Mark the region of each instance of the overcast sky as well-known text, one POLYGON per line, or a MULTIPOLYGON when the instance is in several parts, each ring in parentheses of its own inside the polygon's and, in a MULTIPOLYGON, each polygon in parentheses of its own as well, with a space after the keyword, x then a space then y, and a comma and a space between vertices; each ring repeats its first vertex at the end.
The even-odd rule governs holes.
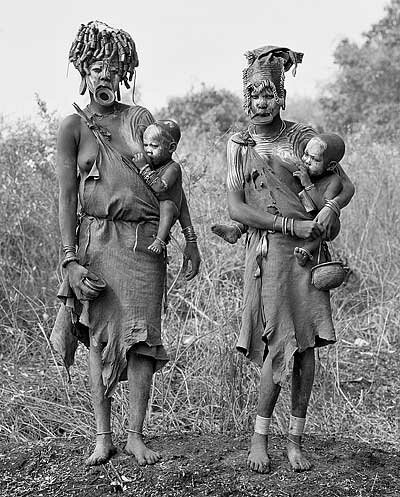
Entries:
POLYGON ((347 37, 357 42, 361 40, 361 34, 384 15, 385 0, 253 0, 247 1, 225 0, 156 0, 150 1, 128 0, 34 0, 2 2, 0 21, 0 48, 3 62, 0 98, 0 113, 19 116, 35 113, 34 93, 38 92, 52 110, 58 110, 61 115, 71 113, 73 100, 82 104, 86 101, 78 96, 79 75, 71 64, 67 78, 67 57, 70 45, 80 24, 96 19, 129 31, 136 43, 140 62, 137 81, 140 88, 142 103, 152 111, 164 105, 170 96, 181 95, 203 83, 220 88, 226 88, 241 94, 241 74, 245 61, 243 54, 246 50, 269 44, 285 46, 306 53, 295 79, 287 75, 287 88, 291 95, 314 95, 322 83, 334 73, 333 52, 340 39, 347 37))

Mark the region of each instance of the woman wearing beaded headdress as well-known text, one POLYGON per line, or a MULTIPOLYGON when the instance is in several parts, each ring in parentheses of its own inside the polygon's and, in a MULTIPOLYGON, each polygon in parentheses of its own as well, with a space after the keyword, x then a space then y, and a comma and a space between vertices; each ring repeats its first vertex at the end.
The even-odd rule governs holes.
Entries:
POLYGON ((246 242, 246 260, 242 324, 237 348, 250 359, 262 367, 257 415, 247 465, 256 472, 269 472, 270 461, 267 451, 269 426, 274 408, 292 359, 292 404, 288 440, 288 455, 291 466, 297 471, 307 470, 312 466, 301 450, 301 439, 314 376, 314 348, 336 342, 332 321, 329 294, 316 289, 311 283, 311 260, 304 267, 298 264, 293 252, 300 239, 316 238, 322 235, 328 238, 337 226, 337 214, 350 200, 354 192, 354 187, 340 166, 338 170, 342 183, 341 191, 332 204, 323 208, 316 219, 312 219, 303 207, 299 194, 301 189, 300 184, 293 175, 307 143, 316 133, 311 127, 281 119, 280 110, 285 108, 286 94, 284 87, 285 72, 293 67, 293 74, 304 55, 280 47, 263 47, 247 53, 248 65, 243 74, 244 94, 244 106, 250 118, 250 125, 245 131, 237 133, 230 138, 227 151, 228 167, 227 183, 229 212, 232 219, 249 227, 246 242))
MULTIPOLYGON (((75 323, 73 332, 89 345, 89 368, 92 397, 97 427, 96 448, 86 463, 91 465, 104 463, 115 453, 110 424, 111 399, 119 380, 127 376, 129 387, 130 414, 126 451, 135 456, 140 465, 156 463, 161 456, 143 443, 142 431, 153 373, 169 360, 161 342, 161 313, 166 267, 165 257, 147 249, 156 237, 159 218, 159 204, 156 196, 143 180, 131 158, 143 150, 142 136, 144 131, 154 120, 149 110, 136 105, 130 106, 119 103, 121 82, 129 89, 129 82, 134 78, 138 60, 134 42, 129 34, 96 21, 81 26, 70 51, 70 60, 82 75, 80 94, 89 89, 90 104, 83 110, 75 105, 76 113, 65 118, 58 131, 57 166, 60 187, 59 208, 60 229, 65 255, 62 264, 65 276, 59 296, 70 304, 75 323), (97 278, 106 283, 105 289, 100 292, 97 278)), ((187 240, 184 256, 184 265, 191 261, 191 268, 185 273, 188 280, 198 273, 200 258, 186 201, 184 195, 179 220, 187 240)))

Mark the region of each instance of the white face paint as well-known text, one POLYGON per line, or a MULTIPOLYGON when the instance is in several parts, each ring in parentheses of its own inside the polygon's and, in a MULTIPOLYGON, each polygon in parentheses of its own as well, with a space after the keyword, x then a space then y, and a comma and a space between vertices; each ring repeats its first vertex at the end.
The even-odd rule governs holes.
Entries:
POLYGON ((143 137, 143 141, 144 149, 146 153, 150 160, 151 164, 156 167, 160 167, 170 160, 172 155, 171 142, 164 138, 160 136, 157 130, 150 125, 145 131, 143 137))
POLYGON ((324 153, 327 147, 326 143, 319 138, 314 136, 308 143, 304 151, 302 159, 303 163, 307 166, 310 176, 319 176, 325 173, 327 169, 327 165, 324 161, 324 153))
POLYGON ((259 91, 255 89, 251 94, 251 108, 250 106, 252 120, 255 121, 259 120, 260 122, 268 124, 280 113, 280 104, 276 101, 275 96, 271 88, 264 88, 259 91))
POLYGON ((89 74, 86 78, 88 89, 93 94, 96 101, 102 105, 112 105, 115 100, 115 93, 117 90, 120 83, 118 73, 118 64, 115 60, 109 62, 108 58, 104 60, 96 61, 89 66, 89 74))

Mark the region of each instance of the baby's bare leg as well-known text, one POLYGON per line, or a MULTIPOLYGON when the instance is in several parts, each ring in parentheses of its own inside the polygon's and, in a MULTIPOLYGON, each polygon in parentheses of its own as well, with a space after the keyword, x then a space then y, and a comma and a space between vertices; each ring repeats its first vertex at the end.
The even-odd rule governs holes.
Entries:
POLYGON ((314 260, 316 253, 321 242, 321 238, 318 238, 314 240, 306 240, 304 244, 300 247, 295 247, 294 254, 296 258, 299 265, 303 266, 310 260, 314 260))
POLYGON ((227 242, 231 244, 235 244, 241 237, 241 235, 247 231, 247 227, 240 223, 236 223, 231 225, 220 224, 216 224, 211 226, 211 231, 215 234, 219 236, 227 242))
POLYGON ((170 230, 172 226, 177 218, 179 214, 178 209, 176 205, 173 201, 169 200, 160 201, 160 220, 156 239, 154 241, 148 248, 150 250, 158 254, 161 254, 165 247, 165 244, 170 230))

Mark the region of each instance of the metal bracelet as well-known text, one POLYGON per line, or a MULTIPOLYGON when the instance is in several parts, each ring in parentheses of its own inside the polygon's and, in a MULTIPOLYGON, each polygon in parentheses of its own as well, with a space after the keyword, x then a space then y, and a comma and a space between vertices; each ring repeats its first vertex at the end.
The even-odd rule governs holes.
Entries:
POLYGON ((277 213, 274 217, 272 225, 272 228, 271 233, 275 233, 276 231, 276 222, 279 216, 278 215, 277 213))
POLYGON ((339 205, 335 200, 331 200, 327 199, 325 201, 325 206, 330 208, 339 218, 341 213, 339 205))
POLYGON ((64 245, 63 248, 63 250, 65 254, 69 253, 73 253, 76 254, 76 246, 74 245, 64 245))
POLYGON ((288 219, 287 217, 283 217, 282 220, 282 234, 285 236, 287 236, 287 223, 288 219))
POLYGON ((71 255, 71 256, 64 258, 64 259, 61 263, 61 265, 64 269, 70 262, 79 262, 79 261, 78 257, 71 255))
POLYGON ((191 225, 190 225, 181 230, 185 238, 186 242, 192 243, 196 243, 197 241, 197 236, 195 232, 194 227, 191 225))
POLYGON ((292 217, 290 220, 290 233, 292 237, 295 237, 294 228, 294 220, 292 217))

